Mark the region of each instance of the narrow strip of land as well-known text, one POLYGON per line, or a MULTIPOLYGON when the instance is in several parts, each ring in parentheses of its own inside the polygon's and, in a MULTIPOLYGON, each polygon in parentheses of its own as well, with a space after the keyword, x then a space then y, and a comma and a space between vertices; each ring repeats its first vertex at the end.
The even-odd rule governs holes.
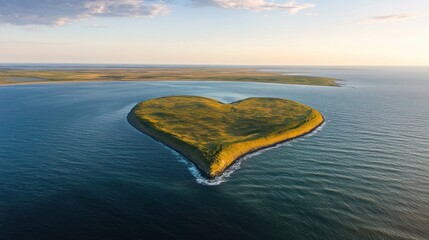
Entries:
POLYGON ((0 85, 19 84, 34 84, 62 82, 84 82, 107 81, 223 81, 246 82, 276 83, 281 84, 313 85, 320 86, 338 86, 336 79, 324 77, 288 75, 280 72, 262 71, 258 69, 248 68, 214 68, 202 67, 200 68, 123 68, 119 69, 113 68, 103 69, 99 68, 89 69, 62 69, 40 70, 10 69, 6 69, 0 70, 0 85))

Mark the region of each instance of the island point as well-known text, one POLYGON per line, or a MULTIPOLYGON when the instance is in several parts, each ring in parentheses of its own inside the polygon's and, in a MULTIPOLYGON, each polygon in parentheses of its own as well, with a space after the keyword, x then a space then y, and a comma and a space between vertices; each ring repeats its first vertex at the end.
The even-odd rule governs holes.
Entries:
POLYGON ((135 106, 128 115, 128 120, 130 124, 142 132, 159 141, 178 152, 194 163, 203 175, 209 178, 215 177, 221 174, 238 159, 247 154, 293 139, 311 132, 324 122, 324 118, 319 111, 303 104, 291 100, 275 98, 250 98, 227 104, 208 98, 193 96, 169 96, 143 101, 135 106))

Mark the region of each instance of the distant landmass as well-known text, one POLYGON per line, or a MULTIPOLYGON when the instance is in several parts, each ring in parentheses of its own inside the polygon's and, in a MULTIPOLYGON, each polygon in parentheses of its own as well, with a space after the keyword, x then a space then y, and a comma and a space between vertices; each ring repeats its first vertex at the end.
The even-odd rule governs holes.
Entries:
POLYGON ((11 84, 35 84, 61 82, 110 81, 223 81, 275 83, 284 84, 313 85, 322 86, 338 86, 336 79, 324 77, 296 75, 272 71, 264 71, 254 68, 224 68, 202 67, 180 67, 173 68, 155 67, 144 68, 93 68, 71 69, 36 69, 8 68, 0 69, 0 85, 11 84))

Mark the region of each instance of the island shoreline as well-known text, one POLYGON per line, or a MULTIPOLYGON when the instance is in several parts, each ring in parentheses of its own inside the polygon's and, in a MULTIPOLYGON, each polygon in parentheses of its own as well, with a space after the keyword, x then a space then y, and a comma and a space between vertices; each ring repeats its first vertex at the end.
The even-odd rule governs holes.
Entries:
POLYGON ((149 133, 145 126, 138 120, 137 116, 133 112, 134 108, 127 114, 127 119, 131 126, 148 136, 154 140, 163 144, 180 154, 188 160, 193 163, 193 165, 197 168, 201 175, 208 179, 213 179, 221 175, 232 166, 239 160, 248 155, 253 153, 285 143, 312 133, 313 132, 325 123, 325 118, 321 113, 322 121, 310 130, 294 137, 282 140, 269 145, 254 149, 243 154, 237 157, 226 167, 218 174, 212 176, 205 171, 198 163, 198 161, 192 159, 189 154, 184 152, 179 149, 176 149, 173 145, 175 144, 170 144, 155 136, 149 133))
POLYGON ((130 124, 137 130, 142 133, 148 136, 152 139, 166 146, 182 155, 184 157, 189 161, 193 163, 193 165, 197 168, 201 175, 208 179, 209 179, 213 178, 208 174, 206 172, 198 163, 198 162, 192 159, 189 155, 189 154, 177 149, 173 146, 173 144, 168 143, 157 137, 149 133, 149 132, 137 118, 137 116, 133 113, 132 109, 127 116, 127 119, 130 124))

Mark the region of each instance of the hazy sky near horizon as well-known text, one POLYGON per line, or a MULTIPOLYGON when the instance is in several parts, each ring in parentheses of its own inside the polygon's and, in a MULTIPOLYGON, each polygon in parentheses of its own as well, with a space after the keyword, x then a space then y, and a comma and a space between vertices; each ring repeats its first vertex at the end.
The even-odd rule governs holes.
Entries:
POLYGON ((0 62, 9 63, 123 63, 158 64, 207 64, 294 65, 429 65, 429 0, 299 0, 295 1, 239 0, 68 0, 0 0, 0 62))

